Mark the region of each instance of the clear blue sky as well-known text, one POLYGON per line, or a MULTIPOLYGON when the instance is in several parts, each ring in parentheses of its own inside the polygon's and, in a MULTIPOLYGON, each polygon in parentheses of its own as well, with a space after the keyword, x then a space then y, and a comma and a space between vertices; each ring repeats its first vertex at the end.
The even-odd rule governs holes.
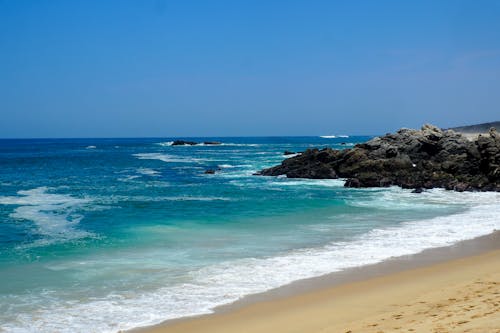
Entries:
POLYGON ((444 127, 500 119, 500 1, 255 1, 124 0, 116 1, 0 0, 0 137, 232 136, 247 135, 306 135, 383 133, 403 126, 414 127, 428 121, 444 127))

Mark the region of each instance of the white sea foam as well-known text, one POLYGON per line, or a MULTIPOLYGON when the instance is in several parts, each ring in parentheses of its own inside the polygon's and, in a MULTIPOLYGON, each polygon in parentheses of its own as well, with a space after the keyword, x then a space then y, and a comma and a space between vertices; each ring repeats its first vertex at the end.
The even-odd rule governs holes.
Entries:
MULTIPOLYGON (((331 243, 322 247, 298 249, 267 258, 249 258, 226 261, 192 271, 187 281, 163 287, 153 291, 133 293, 111 293, 105 297, 81 301, 63 302, 49 293, 35 300, 41 305, 35 316, 30 314, 18 313, 15 322, 3 323, 0 327, 10 332, 115 332, 122 329, 157 323, 165 320, 184 316, 210 313, 215 306, 230 303, 246 295, 265 291, 300 279, 313 277, 357 266, 376 263, 392 257, 417 253, 425 249, 450 245, 459 241, 478 237, 500 229, 500 193, 459 193, 434 190, 425 194, 422 200, 429 200, 439 203, 449 203, 460 202, 466 211, 457 214, 416 221, 405 222, 396 226, 374 229, 349 241, 331 243)), ((375 192, 366 200, 376 200, 380 193, 375 192)), ((415 196, 403 200, 414 201, 415 196)), ((390 194, 386 199, 391 200, 390 194)))
POLYGON ((172 146, 173 142, 174 141, 170 141, 166 142, 162 142, 156 143, 157 145, 164 146, 172 146))
POLYGON ((36 225, 35 232, 45 237, 44 243, 56 241, 63 241, 90 236, 86 231, 74 229, 84 216, 76 214, 76 210, 91 201, 87 199, 77 198, 67 195, 51 193, 49 188, 45 187, 40 187, 35 189, 20 191, 18 192, 19 196, 6 196, 0 197, 0 204, 18 206, 10 216, 20 220, 27 220, 32 222, 36 225))
MULTIPOLYGON (((177 147, 189 147, 204 146, 208 147, 215 146, 213 147, 222 146, 227 146, 246 147, 257 147, 262 146, 262 144, 258 144, 238 143, 224 143, 224 142, 217 144, 206 144, 202 142, 197 144, 189 145, 180 145, 177 147)), ((174 141, 166 141, 168 142, 163 142, 155 143, 158 145, 166 147, 167 146, 172 146, 174 141)))
POLYGON ((263 145, 264 144, 250 144, 244 143, 246 144, 240 143, 221 143, 222 146, 228 146, 245 147, 259 147, 263 145))
POLYGON ((191 146, 203 146, 212 147, 225 146, 244 147, 258 147, 262 146, 262 144, 258 144, 240 143, 222 143, 224 142, 217 144, 206 144, 202 142, 191 146))
POLYGON ((185 157, 177 156, 168 154, 158 153, 138 153, 132 155, 138 158, 138 159, 151 160, 159 160, 168 163, 196 163, 204 161, 204 159, 185 157))
POLYGON ((92 145, 90 145, 85 148, 87 149, 96 149, 96 146, 92 145))
POLYGON ((127 176, 122 178, 118 178, 119 181, 126 182, 139 178, 141 177, 138 175, 129 175, 127 176))
POLYGON ((434 189, 426 191, 417 195, 408 190, 404 190, 398 187, 394 186, 386 189, 375 188, 358 190, 364 192, 376 192, 376 195, 371 196, 371 200, 347 199, 346 203, 352 206, 378 209, 391 210, 424 209, 431 207, 443 207, 456 205, 460 206, 479 202, 480 198, 484 198, 484 193, 468 193, 464 197, 463 193, 452 191, 444 191, 440 189, 434 189))
POLYGON ((147 168, 139 168, 135 171, 140 174, 142 175, 151 176, 157 176, 161 173, 153 169, 147 168))
POLYGON ((311 179, 289 178, 283 177, 278 181, 274 181, 269 184, 272 186, 314 186, 335 187, 343 187, 346 179, 311 179))
POLYGON ((322 136, 319 137, 327 139, 342 138, 349 138, 349 136, 347 135, 326 135, 322 136))
POLYGON ((220 168, 226 169, 229 168, 235 168, 235 167, 234 165, 226 164, 221 164, 217 166, 220 168))
MULTIPOLYGON (((111 294, 105 297, 87 302, 68 302, 62 303, 47 296, 43 307, 37 312, 37 318, 21 313, 17 318, 17 322, 5 324, 2 327, 10 332, 23 332, 30 329, 42 332, 113 332, 138 326, 156 323, 168 319, 211 312, 215 306, 232 302, 246 295, 260 292, 286 284, 298 279, 308 278, 352 267, 380 262, 391 257, 416 253, 428 248, 450 245, 458 241, 481 236, 500 228, 500 218, 499 194, 483 193, 476 195, 458 195, 471 208, 464 213, 405 223, 395 227, 375 229, 348 242, 340 242, 332 243, 320 248, 308 248, 293 251, 269 258, 250 258, 228 261, 206 267, 192 272, 189 282, 164 287, 152 292, 133 294, 111 294)), ((450 196, 436 192, 437 201, 450 200, 450 196)))

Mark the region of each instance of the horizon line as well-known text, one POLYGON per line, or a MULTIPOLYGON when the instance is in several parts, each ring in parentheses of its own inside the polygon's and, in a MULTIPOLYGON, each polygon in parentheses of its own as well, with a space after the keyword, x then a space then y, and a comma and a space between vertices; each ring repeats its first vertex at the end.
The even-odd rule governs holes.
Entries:
MULTIPOLYGON (((322 135, 254 135, 232 136, 132 136, 128 137, 124 136, 108 137, 44 137, 6 137, 0 138, 0 140, 61 140, 84 139, 182 139, 205 138, 263 138, 267 137, 271 138, 284 137, 294 137, 298 138, 303 137, 317 137, 326 136, 329 134, 324 134, 322 135)), ((341 139, 343 135, 350 137, 371 136, 383 135, 382 134, 341 134, 337 135, 331 134, 336 137, 332 139, 341 139)))

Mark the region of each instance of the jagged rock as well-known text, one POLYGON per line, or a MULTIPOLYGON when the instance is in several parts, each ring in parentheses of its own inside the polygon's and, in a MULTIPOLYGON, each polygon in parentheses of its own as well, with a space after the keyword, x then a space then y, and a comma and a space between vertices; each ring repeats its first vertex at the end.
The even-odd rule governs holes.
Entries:
POLYGON ((382 187, 398 185, 404 188, 423 189, 438 187, 459 191, 479 190, 484 191, 500 191, 500 135, 493 127, 487 135, 480 135, 477 140, 471 141, 462 135, 451 130, 444 131, 435 126, 427 124, 418 130, 404 128, 394 133, 374 138, 364 143, 358 144, 351 149, 335 150, 330 148, 320 149, 308 149, 300 155, 286 159, 279 165, 262 171, 257 174, 270 176, 285 175, 290 178, 347 178, 346 187, 382 187))
POLYGON ((283 154, 284 155, 292 155, 296 153, 291 151, 285 150, 283 154))
POLYGON ((172 143, 172 146, 183 145, 196 145, 197 143, 198 142, 188 141, 181 140, 177 140, 172 143))

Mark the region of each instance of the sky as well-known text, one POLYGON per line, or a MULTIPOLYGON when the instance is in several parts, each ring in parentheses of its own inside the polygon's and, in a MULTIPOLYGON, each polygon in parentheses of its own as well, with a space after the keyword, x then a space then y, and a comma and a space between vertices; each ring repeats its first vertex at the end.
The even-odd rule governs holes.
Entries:
POLYGON ((424 122, 446 127, 500 120, 500 1, 385 1, 306 1, 130 0, 86 1, 54 0, 0 0, 0 138, 71 137, 275 136, 288 135, 381 134, 403 127, 420 127, 424 122))

